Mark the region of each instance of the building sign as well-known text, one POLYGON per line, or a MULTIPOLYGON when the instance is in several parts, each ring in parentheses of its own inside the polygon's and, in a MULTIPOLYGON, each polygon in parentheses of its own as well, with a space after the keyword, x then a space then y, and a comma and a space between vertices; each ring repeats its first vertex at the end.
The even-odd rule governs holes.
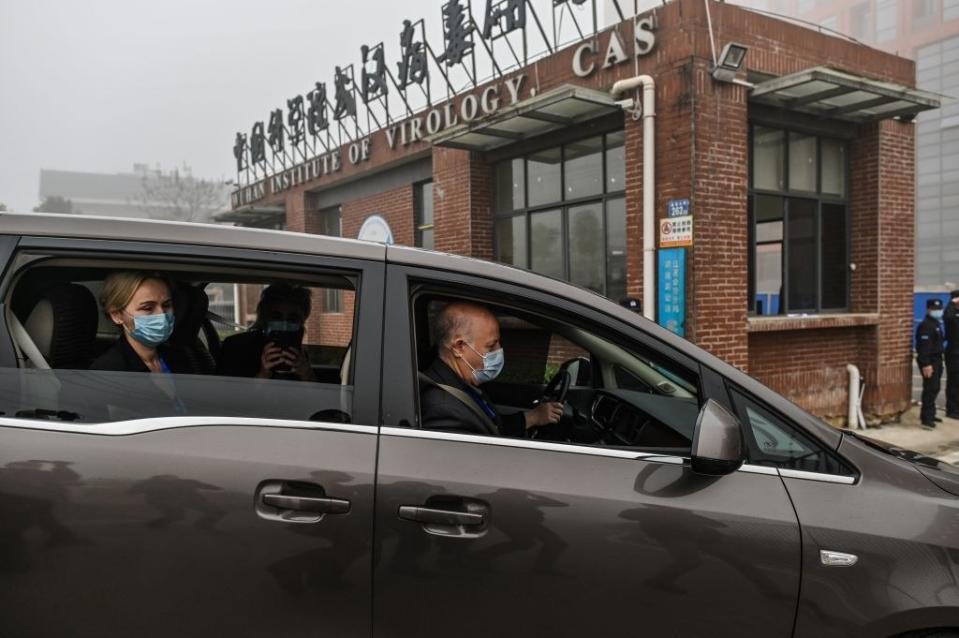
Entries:
POLYGON ((314 81, 309 91, 286 100, 284 108, 276 106, 246 132, 236 132, 232 148, 237 174, 237 188, 232 195, 233 208, 249 205, 266 196, 342 170, 346 162, 355 165, 369 161, 374 152, 371 133, 383 129, 389 149, 416 143, 449 127, 488 116, 523 99, 521 94, 529 91, 526 75, 507 77, 504 69, 521 68, 530 64, 529 38, 537 38, 547 56, 569 43, 561 25, 572 26, 582 42, 573 55, 573 70, 580 77, 632 60, 632 56, 646 55, 655 47, 656 13, 633 18, 634 40, 628 48, 619 29, 610 30, 600 43, 597 2, 610 3, 623 22, 626 18, 619 0, 547 0, 552 14, 552 34, 548 33, 531 0, 487 0, 477 3, 466 0, 446 0, 436 15, 442 25, 442 40, 427 41, 424 20, 404 20, 396 40, 399 48, 392 54, 383 42, 359 44, 357 63, 336 66, 331 82, 314 81), (476 57, 493 71, 494 82, 481 89, 476 57), (464 95, 454 107, 454 100, 465 86, 464 95))
POLYGON ((690 199, 672 199, 667 202, 666 210, 668 218, 672 218, 690 215, 690 199))
POLYGON ((658 323, 679 336, 685 337, 685 280, 686 250, 682 248, 661 249, 658 253, 658 323))
POLYGON ((693 219, 692 215, 686 215, 684 216, 674 217, 660 220, 659 224, 660 228, 660 248, 665 248, 691 246, 693 245, 693 219))
MULTIPOLYGON (((576 76, 582 78, 589 77, 598 67, 604 70, 623 63, 628 62, 633 58, 626 54, 626 48, 621 35, 617 29, 613 29, 608 32, 605 48, 601 46, 595 39, 581 44, 575 50, 572 62, 572 70, 576 76)), ((633 57, 640 57, 649 54, 655 46, 656 15, 648 16, 634 19, 633 57)))
POLYGON ((390 245, 394 243, 393 235, 390 227, 387 221, 381 215, 371 215, 365 220, 358 233, 357 239, 361 240, 387 244, 390 245))

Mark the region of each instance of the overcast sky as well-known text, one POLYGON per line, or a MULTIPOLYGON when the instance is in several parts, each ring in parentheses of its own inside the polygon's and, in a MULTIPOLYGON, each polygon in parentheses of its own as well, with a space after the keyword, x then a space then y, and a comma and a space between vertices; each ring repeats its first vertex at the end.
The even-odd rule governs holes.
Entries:
POLYGON ((285 106, 285 99, 307 92, 316 80, 331 82, 335 64, 359 63, 361 44, 386 41, 388 61, 398 53, 397 38, 404 18, 426 17, 438 27, 440 0, 268 0, 191 1, 92 0, 88 1, 0 0, 0 200, 15 210, 28 210, 37 205, 40 168, 104 172, 129 172, 137 162, 169 168, 187 162, 198 177, 233 178, 234 170, 231 148, 236 130, 248 131, 254 121, 267 118, 271 108, 285 106))

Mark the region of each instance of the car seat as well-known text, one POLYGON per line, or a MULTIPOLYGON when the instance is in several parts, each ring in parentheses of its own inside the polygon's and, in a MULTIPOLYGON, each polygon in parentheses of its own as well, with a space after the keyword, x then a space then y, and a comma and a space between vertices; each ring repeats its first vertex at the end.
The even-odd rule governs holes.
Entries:
POLYGON ((73 283, 64 283, 55 286, 44 293, 28 314, 23 327, 49 366, 56 369, 87 369, 94 359, 98 319, 98 306, 93 294, 84 286, 73 283))
POLYGON ((174 288, 173 296, 174 312, 174 329, 168 343, 181 352, 190 367, 190 372, 197 374, 213 374, 216 368, 216 361, 198 337, 207 316, 209 301, 205 291, 185 283, 177 283, 174 288))

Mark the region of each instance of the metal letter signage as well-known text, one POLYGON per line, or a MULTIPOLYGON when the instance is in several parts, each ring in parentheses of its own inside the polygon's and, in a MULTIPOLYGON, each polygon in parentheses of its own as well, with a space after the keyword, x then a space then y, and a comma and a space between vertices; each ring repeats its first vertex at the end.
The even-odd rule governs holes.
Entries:
POLYGON ((286 112, 281 108, 273 109, 265 121, 255 121, 249 133, 237 132, 231 145, 237 171, 234 207, 247 205, 265 196, 341 170, 344 156, 353 165, 370 160, 373 131, 382 131, 389 149, 421 142, 447 128, 496 114, 504 105, 515 105, 523 99, 522 93, 535 94, 527 85, 527 75, 512 71, 529 66, 531 37, 537 50, 531 55, 535 59, 573 43, 572 71, 580 79, 650 53, 655 45, 657 23, 655 10, 632 18, 633 40, 627 41, 621 0, 542 0, 552 11, 552 35, 548 34, 532 0, 443 0, 440 10, 442 46, 433 46, 427 38, 425 20, 403 20, 396 55, 391 61, 383 43, 360 46, 360 66, 354 73, 354 64, 336 65, 332 84, 316 81, 310 90, 286 99, 286 112), (620 23, 601 35, 598 14, 598 3, 618 14, 620 23), (430 79, 440 78, 444 97, 435 101, 430 79), (480 82, 478 74, 492 71, 492 82, 480 82), (361 123, 357 108, 358 96, 365 123, 361 123), (403 116, 395 116, 397 103, 402 103, 403 116))

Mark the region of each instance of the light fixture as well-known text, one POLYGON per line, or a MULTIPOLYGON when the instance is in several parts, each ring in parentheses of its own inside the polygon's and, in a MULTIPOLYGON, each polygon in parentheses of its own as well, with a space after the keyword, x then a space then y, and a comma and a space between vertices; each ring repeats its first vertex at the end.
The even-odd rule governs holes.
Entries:
POLYGON ((743 45, 731 42, 725 45, 712 71, 712 77, 718 81, 731 82, 735 82, 737 73, 742 67, 748 48, 743 45))

